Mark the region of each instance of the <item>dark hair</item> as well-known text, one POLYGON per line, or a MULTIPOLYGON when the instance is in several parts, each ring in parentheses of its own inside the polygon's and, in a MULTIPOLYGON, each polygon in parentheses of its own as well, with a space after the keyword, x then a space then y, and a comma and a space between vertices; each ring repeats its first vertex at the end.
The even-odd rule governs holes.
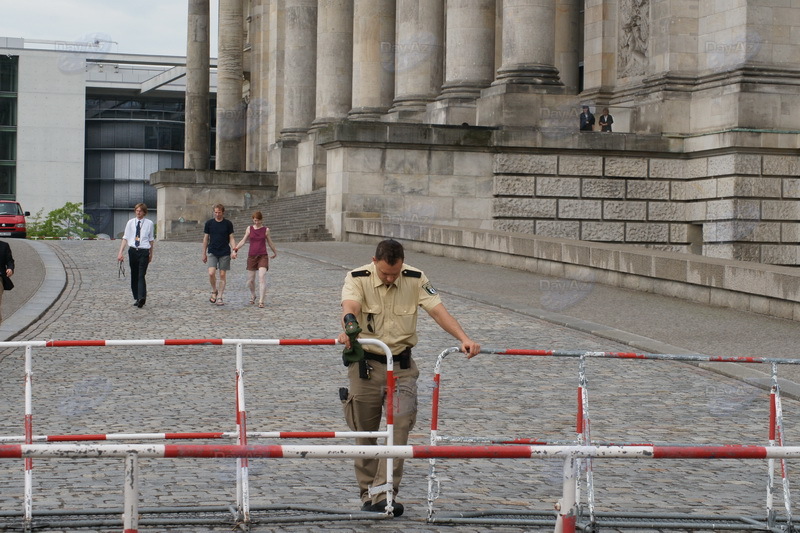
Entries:
POLYGON ((400 261, 404 261, 404 252, 402 244, 395 240, 391 239, 387 239, 380 242, 377 246, 375 254, 375 261, 385 261, 388 265, 393 265, 400 261))

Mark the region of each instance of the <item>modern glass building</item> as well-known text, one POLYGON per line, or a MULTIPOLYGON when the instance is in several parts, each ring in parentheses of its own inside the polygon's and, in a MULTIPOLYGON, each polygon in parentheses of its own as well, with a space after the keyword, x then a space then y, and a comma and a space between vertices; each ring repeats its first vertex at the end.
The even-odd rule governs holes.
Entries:
POLYGON ((12 56, 0 56, 0 199, 15 199, 16 167, 17 107, 18 73, 18 57, 12 56))
MULTIPOLYGON (((149 174, 162 169, 183 167, 185 87, 184 82, 184 58, 168 56, 145 56, 108 53, 100 43, 27 42, 22 39, 0 38, 0 199, 16 199, 30 212, 44 214, 69 202, 81 203, 89 215, 95 233, 116 237, 122 232, 135 204, 143 202, 149 206, 148 218, 156 219, 156 191, 149 183, 149 174)), ((214 70, 213 66, 210 108, 214 109, 214 70)), ((214 148, 212 123, 211 152, 214 148)))

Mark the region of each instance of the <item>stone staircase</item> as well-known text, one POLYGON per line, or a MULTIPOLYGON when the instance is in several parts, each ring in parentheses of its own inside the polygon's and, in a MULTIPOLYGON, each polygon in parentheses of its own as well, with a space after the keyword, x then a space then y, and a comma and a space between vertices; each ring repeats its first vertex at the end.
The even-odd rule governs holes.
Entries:
MULTIPOLYGON (((233 222, 237 243, 243 236, 247 226, 252 224, 252 213, 259 209, 264 216, 264 225, 270 228, 271 239, 275 242, 317 241, 333 241, 333 237, 325 228, 326 191, 322 189, 305 195, 275 199, 265 204, 252 206, 248 208, 226 208, 225 217, 233 222)), ((185 242, 203 242, 203 224, 187 224, 167 237, 167 240, 185 242)))

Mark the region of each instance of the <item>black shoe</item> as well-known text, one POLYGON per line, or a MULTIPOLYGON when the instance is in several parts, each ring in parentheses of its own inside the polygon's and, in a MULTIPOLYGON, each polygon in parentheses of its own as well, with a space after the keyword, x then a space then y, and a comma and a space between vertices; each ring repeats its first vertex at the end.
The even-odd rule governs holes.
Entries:
MULTIPOLYGON (((371 512, 377 512, 386 513, 387 501, 383 500, 370 506, 367 510, 371 512)), ((397 502, 393 502, 393 508, 392 517, 400 517, 404 512, 404 507, 401 503, 397 502)))
POLYGON ((145 304, 146 299, 144 298, 142 298, 138 300, 137 305, 138 308, 142 308, 145 304))
POLYGON ((372 502, 370 501, 365 501, 362 506, 361 511, 370 511, 371 505, 372 507, 372 502))
POLYGON ((138 307, 139 300, 138 299, 134 299, 133 304, 131 304, 135 307, 138 307))

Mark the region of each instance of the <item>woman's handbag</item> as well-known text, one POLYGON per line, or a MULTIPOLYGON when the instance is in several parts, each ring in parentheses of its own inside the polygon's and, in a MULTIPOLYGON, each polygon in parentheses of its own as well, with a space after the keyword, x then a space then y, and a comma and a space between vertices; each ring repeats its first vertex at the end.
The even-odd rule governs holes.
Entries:
POLYGON ((0 277, 2 277, 2 281, 3 289, 6 290, 10 290, 14 288, 14 285, 11 279, 7 276, 4 275, 0 277))

